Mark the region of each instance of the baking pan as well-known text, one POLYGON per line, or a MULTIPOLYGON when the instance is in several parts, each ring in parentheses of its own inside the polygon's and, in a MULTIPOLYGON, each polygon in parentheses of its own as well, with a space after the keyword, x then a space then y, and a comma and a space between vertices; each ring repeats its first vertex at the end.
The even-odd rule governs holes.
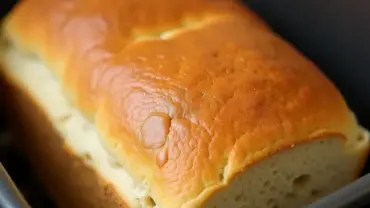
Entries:
POLYGON ((5 169, 1 163, 0 164, 0 204, 2 208, 29 208, 28 204, 17 188, 5 169))
MULTIPOLYGON (((368 85, 370 74, 370 11, 370 1, 364 0, 279 0, 244 0, 248 5, 270 24, 272 28, 284 38, 293 44, 309 58, 315 62, 321 69, 336 85, 342 93, 351 108, 357 115, 361 124, 370 130, 370 81, 368 85)), ((347 186, 307 207, 310 208, 355 208, 370 207, 370 163, 369 159, 363 172, 362 177, 347 186)), ((5 169, 0 164, 0 207, 9 208, 25 208, 29 207, 5 169)), ((0 1, 0 16, 5 15, 16 1, 12 0, 0 1)), ((36 205, 29 203, 36 208, 51 207, 51 205, 36 205)), ((28 202, 33 200, 27 197, 28 202)), ((4 160, 2 154, 0 160, 4 160)))

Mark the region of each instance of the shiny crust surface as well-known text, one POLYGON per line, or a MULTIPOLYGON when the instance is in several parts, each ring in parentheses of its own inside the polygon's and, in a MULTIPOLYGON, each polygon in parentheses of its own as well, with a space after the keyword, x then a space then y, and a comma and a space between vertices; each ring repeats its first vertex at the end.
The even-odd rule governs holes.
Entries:
POLYGON ((250 165, 278 151, 327 133, 336 133, 348 138, 356 131, 356 123, 337 89, 319 71, 315 66, 291 46, 276 35, 248 9, 230 0, 103 0, 28 0, 20 2, 6 20, 4 26, 5 35, 23 50, 33 53, 47 64, 60 80, 72 102, 96 125, 107 148, 129 172, 135 180, 148 185, 152 198, 161 208, 174 207, 198 207, 214 191, 227 185, 236 174, 243 171, 250 165))

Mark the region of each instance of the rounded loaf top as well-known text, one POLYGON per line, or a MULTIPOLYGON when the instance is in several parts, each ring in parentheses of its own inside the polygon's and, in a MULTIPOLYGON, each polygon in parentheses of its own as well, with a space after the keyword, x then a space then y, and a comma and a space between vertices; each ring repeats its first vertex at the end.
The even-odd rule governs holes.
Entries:
POLYGON ((232 1, 226 0, 141 0, 103 1, 73 0, 23 0, 6 19, 5 32, 10 39, 21 48, 35 54, 45 62, 57 75, 74 105, 95 123, 101 134, 101 140, 137 182, 143 183, 150 187, 150 195, 160 208, 179 207, 184 204, 199 205, 204 199, 198 198, 225 185, 238 173, 246 170, 248 166, 278 151, 326 134, 337 133, 347 137, 356 128, 356 124, 341 95, 329 80, 324 77, 314 65, 290 45, 276 35, 249 10, 232 1))

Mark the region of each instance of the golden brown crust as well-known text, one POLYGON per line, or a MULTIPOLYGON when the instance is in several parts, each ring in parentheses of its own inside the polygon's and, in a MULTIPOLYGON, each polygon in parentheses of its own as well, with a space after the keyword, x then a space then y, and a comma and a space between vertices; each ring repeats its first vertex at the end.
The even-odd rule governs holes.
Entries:
POLYGON ((357 126, 341 95, 329 81, 319 72, 315 66, 288 44, 275 35, 251 12, 232 1, 224 0, 171 0, 143 1, 127 0, 123 1, 29 0, 20 3, 5 22, 5 34, 23 49, 37 54, 61 79, 69 95, 81 111, 96 124, 108 148, 136 180, 149 184, 152 197, 160 207, 179 207, 183 204, 196 205, 201 194, 221 188, 223 183, 228 183, 235 175, 253 163, 284 147, 310 140, 317 133, 334 132, 349 136, 357 126), (167 38, 161 36, 160 32, 183 27, 182 32, 167 38), (146 129, 158 129, 157 138, 144 138, 146 129), (149 40, 137 41, 144 36, 152 36, 149 40), (155 121, 147 125, 148 120, 155 121), (158 115, 165 117, 151 118, 158 115))
MULTIPOLYGON (((79 208, 119 208, 128 207, 120 195, 118 196, 113 186, 109 184, 91 168, 83 163, 81 159, 64 146, 63 141, 46 116, 44 111, 37 106, 30 98, 25 91, 10 83, 7 83, 8 89, 7 97, 9 98, 8 112, 9 120, 12 124, 13 132, 21 149, 27 154, 27 157, 33 165, 35 171, 44 184, 50 194, 57 203, 58 207, 79 208)), ((4 83, 3 77, 0 76, 1 83, 4 83)))

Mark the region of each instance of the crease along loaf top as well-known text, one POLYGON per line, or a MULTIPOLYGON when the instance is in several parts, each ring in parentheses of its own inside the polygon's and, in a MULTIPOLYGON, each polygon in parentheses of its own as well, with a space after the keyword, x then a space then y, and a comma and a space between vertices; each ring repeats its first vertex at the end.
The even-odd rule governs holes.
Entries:
POLYGON ((352 114, 338 91, 319 71, 315 66, 287 43, 278 37, 248 9, 232 0, 139 0, 27 0, 19 3, 4 22, 4 35, 21 50, 33 53, 49 67, 63 86, 69 99, 96 127, 106 148, 128 172, 133 179, 150 187, 150 195, 159 207, 174 207, 199 205, 215 191, 225 186, 239 173, 243 172, 251 165, 276 152, 313 139, 335 134, 345 139, 354 138, 360 131, 352 114))

